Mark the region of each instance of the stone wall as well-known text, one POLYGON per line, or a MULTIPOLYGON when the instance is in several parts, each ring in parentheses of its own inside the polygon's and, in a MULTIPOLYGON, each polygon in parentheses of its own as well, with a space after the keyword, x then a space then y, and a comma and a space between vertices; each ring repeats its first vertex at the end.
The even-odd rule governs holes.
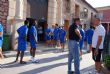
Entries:
POLYGON ((7 21, 7 18, 8 14, 9 4, 8 0, 0 0, 0 23, 1 21, 4 27, 4 32, 6 33, 7 26, 6 28, 7 21))

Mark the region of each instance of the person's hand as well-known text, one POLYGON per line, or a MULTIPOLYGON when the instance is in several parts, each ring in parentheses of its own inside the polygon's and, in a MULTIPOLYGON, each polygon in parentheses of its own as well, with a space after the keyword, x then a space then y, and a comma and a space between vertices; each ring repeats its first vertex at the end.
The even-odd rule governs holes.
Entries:
POLYGON ((94 53, 95 56, 98 55, 98 49, 96 49, 94 53))

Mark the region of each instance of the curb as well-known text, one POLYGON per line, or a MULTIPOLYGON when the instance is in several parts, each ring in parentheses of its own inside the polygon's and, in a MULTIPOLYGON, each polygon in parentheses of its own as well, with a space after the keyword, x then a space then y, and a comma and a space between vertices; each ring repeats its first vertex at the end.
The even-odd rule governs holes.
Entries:
MULTIPOLYGON (((51 48, 53 49, 48 49, 42 50, 38 49, 40 50, 36 50, 36 54, 40 54, 48 52, 52 52, 57 51, 60 49, 51 48)), ((5 58, 11 57, 15 57, 17 52, 15 51, 6 51, 4 53, 3 51, 3 55, 5 56, 5 58)), ((25 55, 29 55, 30 54, 28 49, 26 52, 25 50, 25 55)), ((66 50, 67 52, 67 49, 66 50)))
POLYGON ((105 74, 110 74, 110 72, 104 65, 103 63, 102 66, 102 72, 105 74))

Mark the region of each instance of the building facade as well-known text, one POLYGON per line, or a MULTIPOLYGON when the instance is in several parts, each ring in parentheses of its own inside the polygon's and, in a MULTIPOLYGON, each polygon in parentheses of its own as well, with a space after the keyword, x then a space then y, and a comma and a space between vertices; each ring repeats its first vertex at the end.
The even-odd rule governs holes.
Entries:
POLYGON ((108 34, 109 32, 110 34, 110 6, 105 6, 107 7, 102 7, 96 8, 99 14, 102 19, 101 22, 105 28, 108 34))
POLYGON ((48 26, 50 27, 55 24, 58 23, 60 25, 64 25, 66 30, 68 30, 69 25, 72 23, 72 19, 76 17, 77 17, 81 18, 82 24, 88 24, 85 26, 89 27, 90 23, 91 24, 93 17, 97 12, 91 5, 84 0, 0 0, 2 1, 6 1, 8 3, 8 7, 7 11, 8 10, 7 14, 6 25, 3 25, 6 27, 5 31, 6 29, 5 33, 11 36, 12 46, 13 48, 11 49, 16 49, 17 44, 17 40, 16 39, 18 35, 17 34, 16 30, 22 25, 23 25, 23 21, 27 19, 25 18, 33 18, 37 20, 38 21, 43 18, 47 21, 48 26))
POLYGON ((4 31, 6 34, 7 23, 7 19, 9 7, 9 3, 8 0, 0 0, 0 23, 2 23, 4 27, 4 31))

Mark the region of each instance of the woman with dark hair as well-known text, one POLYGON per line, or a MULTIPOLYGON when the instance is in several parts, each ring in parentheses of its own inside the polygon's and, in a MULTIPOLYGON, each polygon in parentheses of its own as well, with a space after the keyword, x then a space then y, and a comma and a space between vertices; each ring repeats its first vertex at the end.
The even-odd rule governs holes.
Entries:
POLYGON ((36 24, 34 19, 33 21, 32 19, 32 21, 29 31, 29 40, 31 48, 30 50, 31 60, 33 63, 38 63, 39 61, 35 59, 35 53, 37 45, 36 45, 38 40, 37 37, 37 31, 35 25, 36 24))
POLYGON ((51 31, 49 27, 48 27, 46 28, 45 29, 45 39, 47 46, 50 46, 51 36, 50 35, 51 31))

